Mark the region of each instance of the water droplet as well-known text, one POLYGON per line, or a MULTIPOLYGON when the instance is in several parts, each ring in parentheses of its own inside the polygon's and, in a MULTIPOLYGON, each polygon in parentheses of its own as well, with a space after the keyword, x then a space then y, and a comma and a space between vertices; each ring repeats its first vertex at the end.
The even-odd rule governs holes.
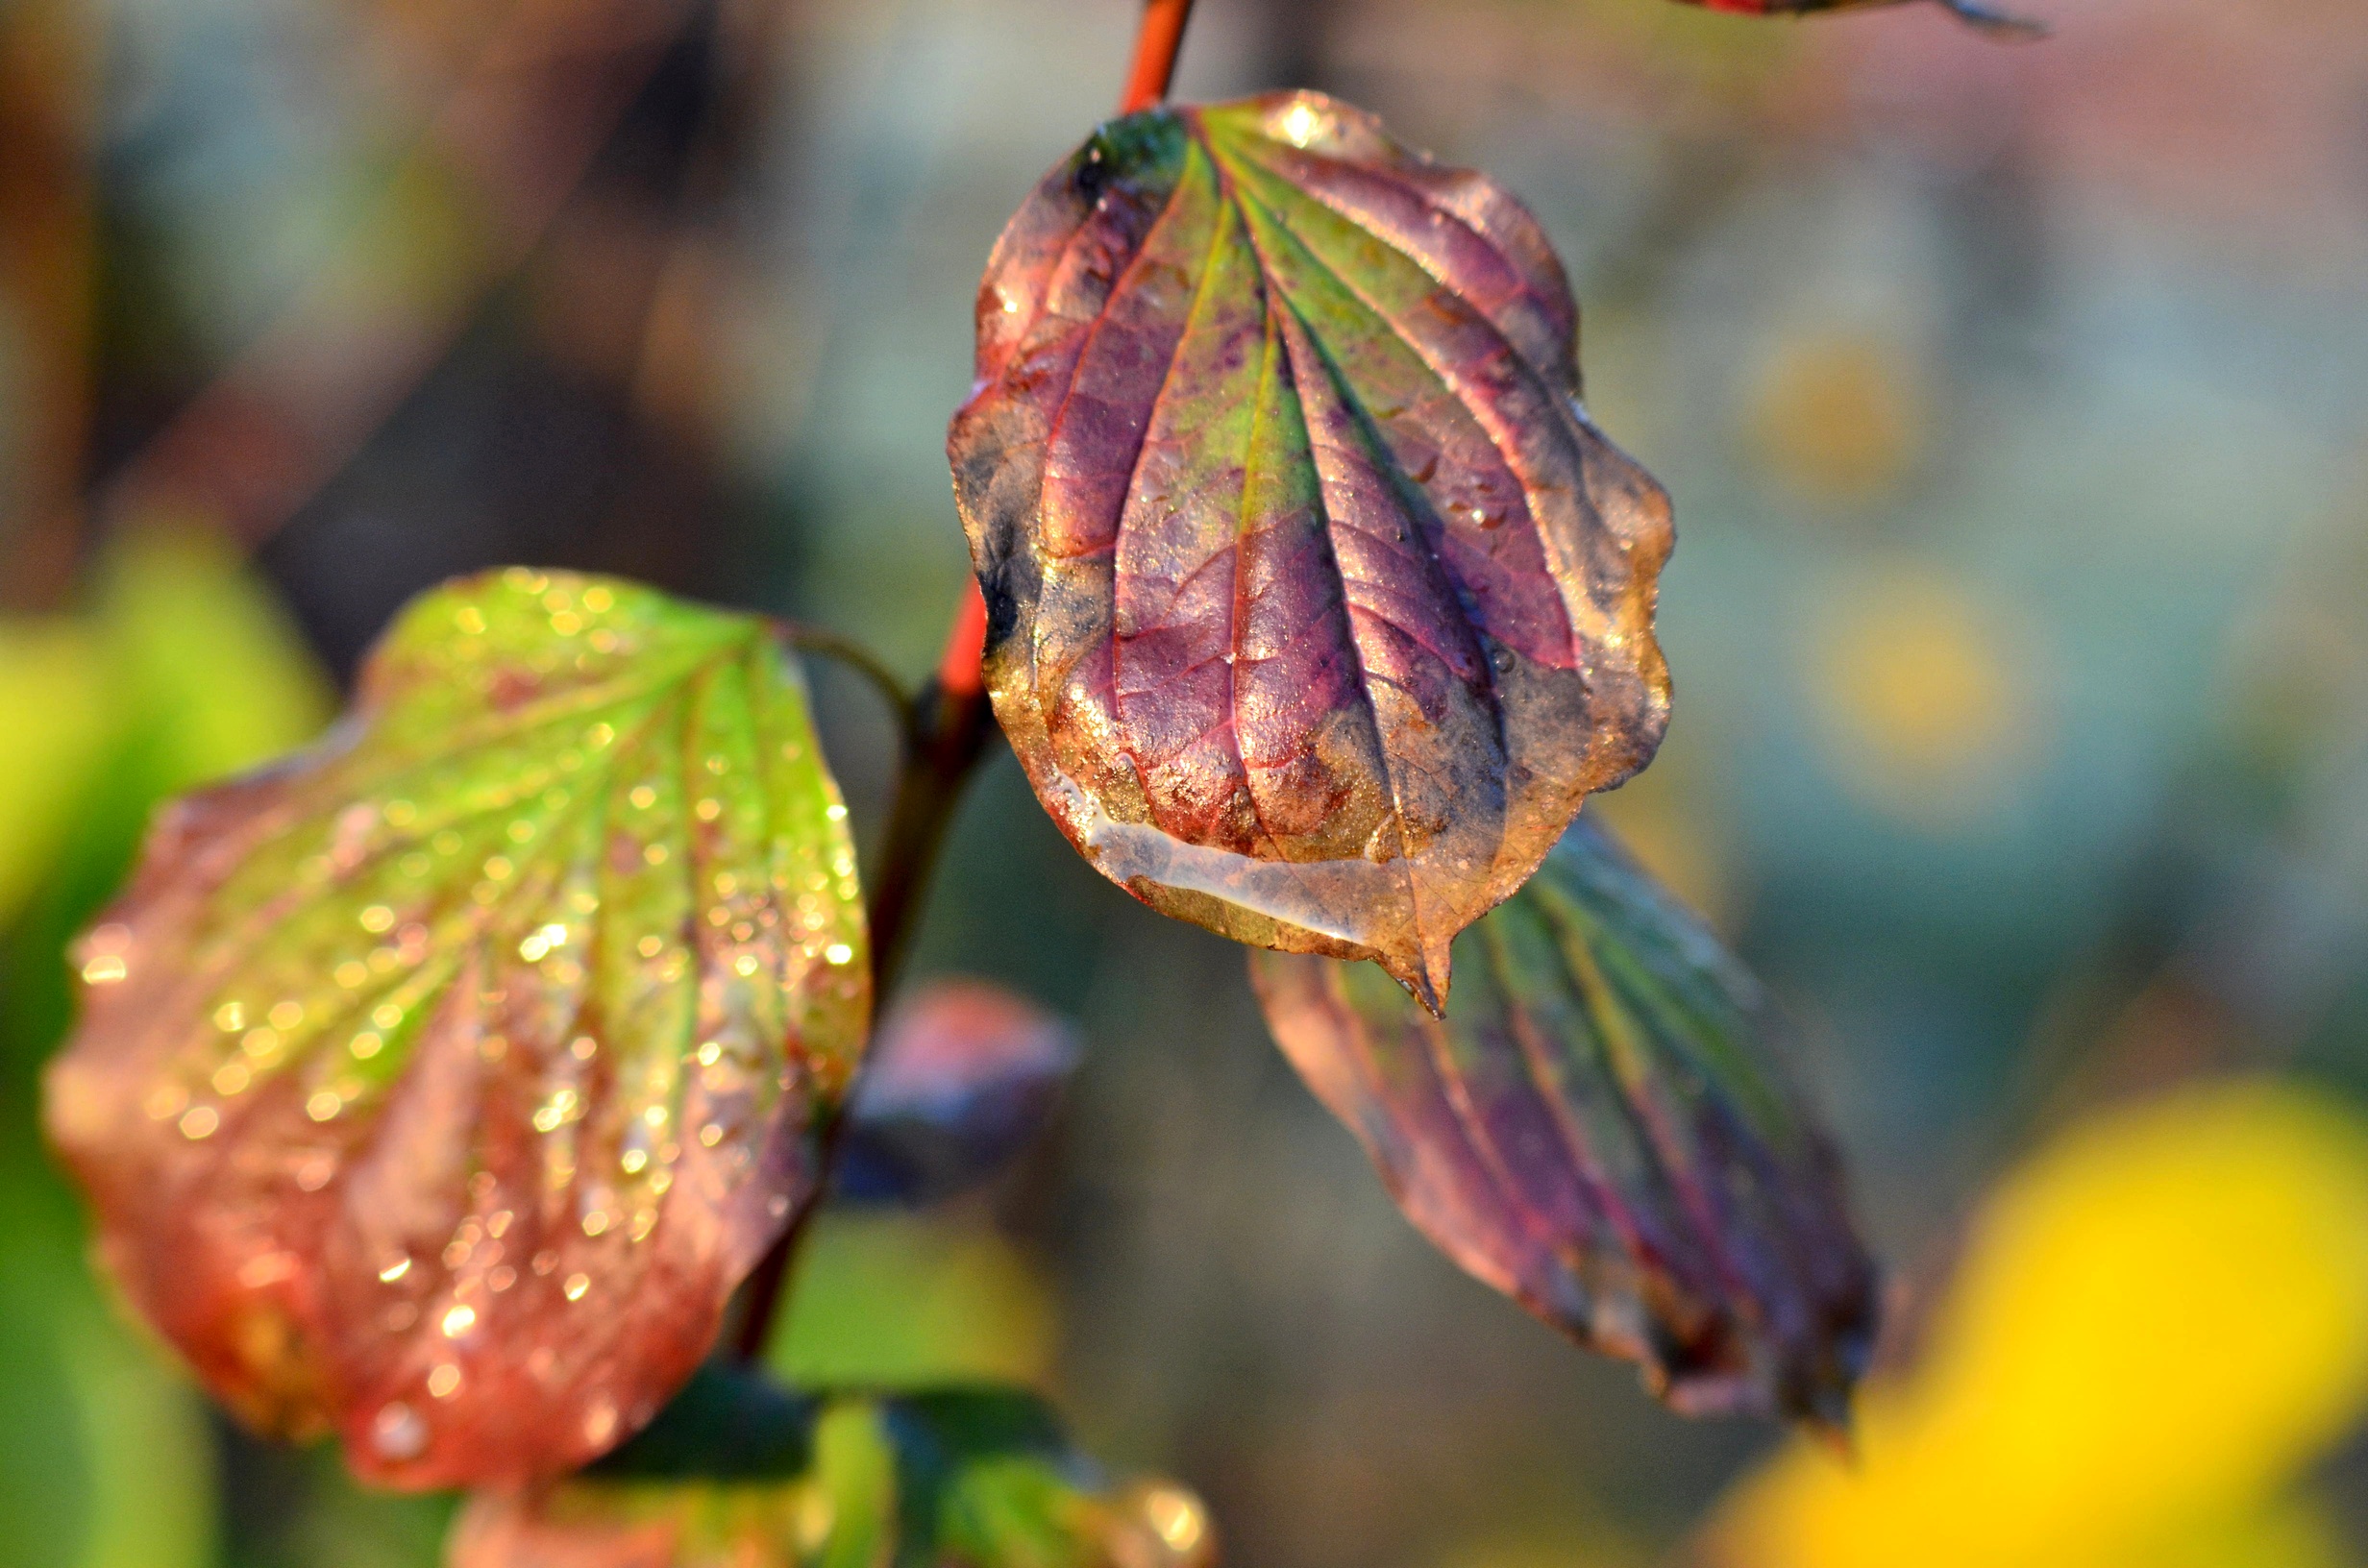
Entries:
POLYGON ((393 909, 383 904, 374 904, 363 908, 358 917, 359 923, 365 930, 375 934, 382 933, 391 929, 396 918, 393 909))
POLYGON ((456 1338, 466 1333, 477 1324, 477 1312, 467 1305, 456 1305, 447 1311, 441 1322, 441 1331, 447 1338, 456 1338))
POLYGON ((378 1054, 383 1043, 382 1037, 373 1032, 364 1032, 357 1035, 351 1043, 351 1052, 357 1059, 367 1060, 378 1054))
POLYGON ((430 1393, 437 1399, 448 1399, 457 1392, 462 1380, 460 1370, 456 1364, 447 1362, 437 1365, 429 1373, 427 1384, 430 1393))
POLYGON ((577 1273, 570 1276, 564 1283, 563 1293, 566 1299, 571 1302, 580 1301, 587 1292, 591 1283, 587 1274, 577 1273))
POLYGON ((289 999, 275 1004, 268 1014, 268 1020, 276 1028, 282 1031, 292 1031, 304 1021, 305 1010, 302 1004, 289 999))
POLYGON ((629 1174, 639 1173, 648 1163, 648 1152, 640 1148, 631 1148, 625 1151, 620 1160, 621 1166, 629 1174))
POLYGON ((94 956, 85 963, 81 970, 82 979, 89 985, 112 985, 128 977, 128 965, 122 955, 110 953, 94 956))
POLYGON ((407 1255, 382 1268, 378 1276, 382 1282, 391 1284, 401 1280, 411 1268, 413 1260, 407 1255))
POLYGON ((415 1458, 424 1451, 428 1436, 428 1425, 407 1403, 393 1402, 382 1408, 372 1420, 371 1443, 374 1450, 384 1458, 400 1461, 415 1458))
POLYGON ((252 1075, 244 1062, 234 1059, 215 1071, 210 1081, 216 1092, 226 1095, 234 1095, 247 1088, 252 1075))
POLYGON ((699 821, 711 822, 717 820, 722 812, 722 802, 712 797, 703 797, 696 804, 694 810, 699 821))
POLYGON ((587 1237, 597 1237, 603 1234, 608 1229, 610 1222, 609 1217, 605 1212, 601 1210, 594 1210, 583 1216, 580 1225, 587 1237))
POLYGON ((227 1033, 237 1033, 245 1027, 245 1017, 242 1005, 235 1001, 230 1001, 222 1004, 213 1015, 213 1021, 217 1029, 227 1033))
POLYGON ((853 950, 850 944, 843 943, 835 943, 828 945, 825 950, 826 961, 833 966, 843 966, 851 961, 853 950))
POLYGON ((200 1140, 211 1135, 219 1125, 219 1115, 210 1107, 199 1106, 189 1110, 180 1118, 179 1127, 184 1136, 192 1140, 200 1140))
POLYGON ((308 1097, 306 1106, 307 1114, 315 1121, 325 1122, 335 1117, 343 1107, 343 1101, 334 1091, 321 1090, 308 1097))

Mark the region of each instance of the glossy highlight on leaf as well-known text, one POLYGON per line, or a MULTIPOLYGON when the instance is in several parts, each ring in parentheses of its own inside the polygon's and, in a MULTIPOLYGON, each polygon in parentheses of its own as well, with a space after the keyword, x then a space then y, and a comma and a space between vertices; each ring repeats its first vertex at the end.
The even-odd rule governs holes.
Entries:
POLYGON ((866 941, 844 807, 818 750, 801 677, 763 622, 684 604, 625 581, 515 570, 459 581, 414 600, 371 655, 354 713, 315 750, 166 808, 128 894, 77 946, 85 1017, 47 1081, 46 1128, 94 1200, 108 1270, 216 1394, 262 1431, 297 1436, 333 1427, 366 1479, 406 1486, 522 1481, 577 1467, 643 1424, 705 1354, 728 1294, 816 1186, 814 1124, 843 1093, 869 1022, 866 941))
POLYGON ((1216 106, 1156 109, 1112 121, 1046 179, 999 240, 978 298, 977 386, 949 434, 955 488, 989 612, 986 671, 998 716, 1048 810, 1098 870, 1156 908, 1256 945, 1377 960, 1432 1007, 1445 997, 1453 935, 1522 883, 1590 793, 1616 782, 1648 760, 1666 723, 1668 681, 1651 628, 1656 577, 1672 541, 1665 495, 1595 429, 1578 402, 1577 312, 1561 267, 1536 220, 1496 185, 1397 146, 1369 115, 1321 95, 1298 91, 1216 106))
POLYGON ((1048 1409, 1028 1394, 992 1387, 948 1389, 888 1398, 845 1393, 810 1399, 772 1388, 745 1370, 709 1368, 685 1394, 702 1408, 771 1410, 777 1431, 739 1430, 768 1452, 799 1457, 771 1475, 752 1472, 734 1442, 691 1417, 681 1423, 685 1434, 705 1432, 713 1468, 651 1468, 634 1455, 676 1418, 671 1409, 649 1433, 592 1473, 521 1493, 481 1493, 456 1520, 448 1551, 448 1568, 1208 1568, 1217 1558, 1204 1507, 1188 1490, 1162 1481, 1113 1483, 1070 1446, 1048 1409))
POLYGON ((876 1033, 864 1074, 848 1106, 833 1196, 853 1201, 929 1203, 957 1194, 992 1177, 1024 1150, 1043 1129, 1082 1052, 1075 1034, 1065 1022, 1001 987, 975 980, 941 979, 900 998, 876 1033))
MULTIPOLYGON (((1886 8, 1909 3, 1909 0, 1682 0, 1711 10, 1749 15, 1795 15, 1886 8)), ((1954 15, 1979 29, 2004 38, 2027 40, 2045 37, 2049 31, 2044 24, 2002 11, 1983 0, 1935 0, 1954 15)))
POLYGON ((1694 916, 1678 905, 1584 816, 1522 890, 1474 925, 1458 943, 1464 980, 1443 1020, 1432 1017, 1369 968, 1280 954, 1252 954, 1252 977, 1276 1040, 1320 1098, 1361 1139, 1407 1216, 1463 1267, 1584 1344, 1639 1362, 1650 1389, 1682 1411, 1776 1414, 1840 1426, 1875 1331, 1874 1273, 1850 1225, 1833 1155, 1778 1075, 1771 1049, 1783 1033, 1763 992, 1694 916))

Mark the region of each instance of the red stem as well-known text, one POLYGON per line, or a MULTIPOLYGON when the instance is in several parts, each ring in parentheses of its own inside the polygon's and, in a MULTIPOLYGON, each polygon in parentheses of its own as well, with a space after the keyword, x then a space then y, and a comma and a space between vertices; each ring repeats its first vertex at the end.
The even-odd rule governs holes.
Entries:
MULTIPOLYGON (((982 753, 989 727, 982 666, 988 611, 974 576, 964 589, 932 683, 922 692, 907 716, 907 747, 876 870, 872 879, 869 913, 876 1002, 884 1002, 906 945, 930 870, 967 776, 982 753)), ((768 1343, 804 1232, 826 1192, 841 1123, 834 1121, 825 1130, 818 1157, 820 1190, 749 1277, 733 1345, 742 1360, 757 1360, 768 1343)), ((1127 114, 1157 103, 1166 96, 1194 0, 1147 0, 1120 112, 1127 114)))
POLYGON ((1128 78, 1118 110, 1124 115, 1151 107, 1166 97, 1175 69, 1176 61, 1194 0, 1147 0, 1128 78))

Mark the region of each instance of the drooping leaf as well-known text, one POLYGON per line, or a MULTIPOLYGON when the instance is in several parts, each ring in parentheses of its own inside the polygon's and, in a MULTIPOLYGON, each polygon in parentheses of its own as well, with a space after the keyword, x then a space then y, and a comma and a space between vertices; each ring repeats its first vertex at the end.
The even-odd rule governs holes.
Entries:
MULTIPOLYGON (((1792 15, 1874 9, 1904 4, 1910 0, 1683 0, 1711 10, 1754 15, 1792 15)), ((2004 38, 2028 39, 2045 37, 2048 30, 2045 25, 1995 8, 1985 0, 1935 0, 1939 5, 1968 24, 2004 38)))
POLYGON ((1577 400, 1576 306, 1545 235, 1520 205, 1480 175, 1442 167, 1397 145, 1362 110, 1303 91, 1218 106, 1159 108, 1111 122, 1044 181, 999 239, 978 298, 977 387, 949 435, 957 496, 990 613, 987 674, 997 712, 1046 807, 1092 863, 1151 906, 1256 945, 1378 960, 1433 1007, 1446 994, 1451 938, 1524 880, 1589 794, 1647 761, 1665 723, 1668 683, 1651 627, 1655 582, 1672 537, 1664 492, 1594 429, 1577 400))
POLYGON ((1459 943, 1466 978, 1443 1020, 1428 1016, 1369 968, 1281 954, 1252 954, 1252 976, 1276 1040, 1321 1100, 1360 1138, 1408 1217, 1465 1268, 1584 1344, 1640 1363, 1648 1387, 1682 1411, 1776 1413, 1838 1425, 1868 1351, 1875 1318, 1873 1272, 1849 1224, 1832 1154, 1779 1076, 1771 1049, 1781 1032, 1763 992, 1698 919, 1672 900, 1585 816, 1521 891, 1468 930, 1459 943))
POLYGON ((999 1171, 1039 1134, 1080 1053, 1075 1034, 1061 1020, 1000 987, 975 981, 940 979, 899 1000, 877 1031, 863 1076, 850 1102, 833 1191, 855 1201, 934 1202, 963 1191, 999 1171))
POLYGON ((480 1493, 455 1524, 448 1568, 1206 1568, 1216 1559, 1205 1509, 1190 1492, 1162 1481, 1114 1484, 1071 1447, 1049 1410, 1034 1397, 1001 1388, 957 1388, 888 1398, 848 1394, 807 1399, 760 1383, 744 1368, 703 1370, 678 1404, 774 1412, 766 1431, 742 1423, 726 1438, 693 1412, 679 1423, 686 1437, 707 1433, 705 1471, 693 1454, 669 1449, 664 1466, 646 1465, 640 1455, 677 1423, 671 1408, 648 1433, 591 1473, 522 1493, 480 1493), (748 1444, 796 1460, 760 1472, 744 1460, 748 1444))
POLYGON ((703 1356, 729 1292, 814 1188, 813 1123, 842 1092, 867 1026, 870 982, 851 844, 794 667, 760 622, 682 604, 625 582, 513 570, 447 585, 408 608, 370 658, 355 714, 322 746, 274 770, 184 799, 161 815, 129 893, 78 945, 86 1017, 47 1081, 46 1126, 96 1204, 104 1261, 133 1303, 188 1358, 210 1389, 263 1431, 295 1434, 334 1427, 365 1478, 404 1486, 523 1480, 571 1469, 642 1424, 703 1356))

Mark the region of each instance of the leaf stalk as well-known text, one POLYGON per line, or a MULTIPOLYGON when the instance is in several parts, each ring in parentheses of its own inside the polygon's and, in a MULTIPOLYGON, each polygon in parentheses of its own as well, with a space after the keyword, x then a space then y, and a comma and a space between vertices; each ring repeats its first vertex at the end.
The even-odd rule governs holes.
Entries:
MULTIPOLYGON (((982 668, 988 611, 974 576, 963 590, 934 677, 912 700, 899 703, 906 724, 906 747, 868 905, 876 1004, 885 999, 898 976, 934 864, 964 786, 985 749, 991 723, 982 668)), ((732 1346, 742 1360, 758 1360, 771 1337, 801 1244, 827 1190, 839 1149, 843 1115, 827 1124, 821 1137, 816 1195, 751 1274, 732 1346)), ((1161 102, 1171 84, 1194 0, 1147 0, 1119 111, 1130 113, 1161 102)), ((901 688, 867 653, 827 634, 784 626, 793 643, 844 658, 900 699, 901 688)))

